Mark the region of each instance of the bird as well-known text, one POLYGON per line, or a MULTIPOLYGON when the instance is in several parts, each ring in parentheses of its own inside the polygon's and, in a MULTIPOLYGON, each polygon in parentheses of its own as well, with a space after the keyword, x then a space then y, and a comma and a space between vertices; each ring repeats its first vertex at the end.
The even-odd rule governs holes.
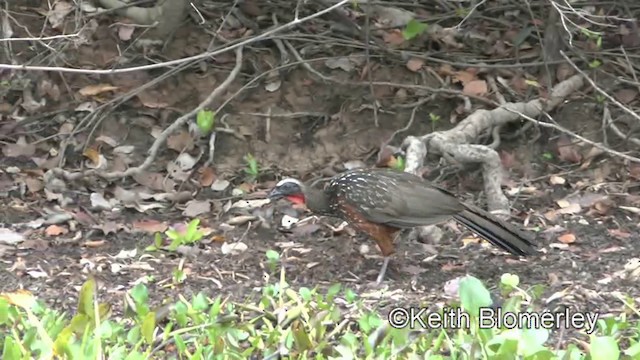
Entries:
POLYGON ((412 173, 386 168, 357 168, 340 173, 331 178, 324 189, 314 188, 295 178, 285 178, 276 183, 267 196, 272 202, 283 198, 295 204, 303 204, 311 212, 317 215, 339 218, 346 221, 359 232, 367 235, 376 242, 383 256, 383 263, 376 281, 378 285, 383 282, 391 255, 395 252, 394 241, 401 230, 415 227, 440 224, 453 219, 492 244, 514 255, 523 256, 533 255, 537 252, 532 235, 476 206, 462 202, 453 194, 412 173))

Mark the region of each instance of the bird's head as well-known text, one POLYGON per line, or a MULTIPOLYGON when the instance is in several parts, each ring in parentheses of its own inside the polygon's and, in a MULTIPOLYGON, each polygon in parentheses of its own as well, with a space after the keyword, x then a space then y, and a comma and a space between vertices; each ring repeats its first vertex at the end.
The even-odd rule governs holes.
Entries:
POLYGON ((271 191, 267 197, 271 200, 276 200, 281 198, 285 198, 293 203, 298 204, 305 204, 306 200, 304 191, 305 187, 299 180, 291 178, 285 178, 278 182, 274 188, 271 191))

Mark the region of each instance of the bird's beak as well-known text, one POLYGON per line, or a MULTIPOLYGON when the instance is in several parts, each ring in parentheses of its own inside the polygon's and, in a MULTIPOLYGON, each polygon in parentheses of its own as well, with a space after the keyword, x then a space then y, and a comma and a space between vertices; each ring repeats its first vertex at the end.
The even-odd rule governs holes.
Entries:
POLYGON ((268 198, 271 200, 277 200, 284 197, 284 196, 280 191, 278 188, 273 188, 268 195, 268 198))

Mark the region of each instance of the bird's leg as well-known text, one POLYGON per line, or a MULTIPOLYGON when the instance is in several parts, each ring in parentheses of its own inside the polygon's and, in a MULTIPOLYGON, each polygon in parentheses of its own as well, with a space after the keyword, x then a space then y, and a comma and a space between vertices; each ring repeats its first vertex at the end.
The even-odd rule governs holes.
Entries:
POLYGON ((388 267, 391 256, 394 252, 394 242, 399 233, 399 229, 379 224, 361 222, 356 225, 359 230, 368 235, 376 242, 384 258, 383 265, 376 281, 376 285, 379 285, 384 279, 385 274, 388 267))
POLYGON ((383 262, 382 267, 376 281, 376 285, 380 285, 384 279, 385 274, 389 263, 391 258, 390 256, 385 256, 383 262))
POLYGON ((393 245, 400 233, 400 232, 392 231, 394 232, 388 232, 382 236, 377 236, 375 239, 379 247, 384 258, 382 266, 379 274, 376 281, 376 285, 380 285, 384 279, 392 255, 395 251, 393 245))

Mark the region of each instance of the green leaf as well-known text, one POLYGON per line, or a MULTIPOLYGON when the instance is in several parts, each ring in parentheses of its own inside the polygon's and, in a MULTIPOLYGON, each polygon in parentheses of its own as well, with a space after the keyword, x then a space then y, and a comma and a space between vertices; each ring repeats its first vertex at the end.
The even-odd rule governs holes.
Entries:
POLYGON ((96 286, 95 279, 91 277, 83 284, 79 293, 78 304, 78 313, 86 315, 90 318, 93 318, 94 314, 94 299, 96 286))
POLYGON ((9 322, 9 302, 4 299, 0 298, 0 324, 5 324, 9 322))
POLYGON ((193 308, 194 310, 199 311, 204 311, 208 306, 208 301, 205 295, 201 292, 199 292, 199 293, 195 295, 192 302, 193 308))
POLYGON ((154 340, 154 333, 156 322, 156 316, 155 312, 151 311, 145 315, 142 324, 141 329, 142 335, 146 343, 149 345, 153 344, 154 340))
POLYGON ((2 355, 1 359, 22 359, 22 353, 18 342, 11 336, 4 338, 4 343, 2 355))
POLYGON ((404 171, 405 167, 405 160, 403 156, 397 156, 394 168, 399 171, 404 171))
POLYGON ((543 345, 549 338, 549 331, 543 328, 535 329, 531 329, 525 328, 522 332, 522 337, 519 344, 522 354, 526 357, 531 356, 546 349, 543 345))
POLYGON ((217 317, 221 310, 221 299, 218 295, 211 306, 209 313, 209 315, 212 319, 213 318, 217 317))
POLYGON ((479 316, 480 308, 490 306, 492 303, 491 297, 489 292, 485 287, 480 280, 472 276, 466 276, 459 282, 459 294, 462 307, 471 315, 477 318, 479 316))
POLYGON ((279 253, 273 250, 267 250, 266 253, 266 258, 271 262, 276 262, 278 261, 280 257, 279 253))
POLYGON ((294 343, 298 351, 305 351, 313 348, 311 340, 304 327, 300 321, 294 321, 291 327, 292 335, 294 339, 294 343))
POLYGON ((135 287, 131 289, 130 293, 136 304, 136 305, 145 304, 148 300, 148 291, 147 287, 143 284, 142 283, 138 283, 135 287))
POLYGON ((200 221, 197 217, 189 222, 186 233, 189 234, 195 233, 198 229, 199 223, 200 225, 200 221))
POLYGON ((164 234, 172 240, 176 240, 181 238, 181 234, 174 229, 173 228, 169 229, 164 234))
POLYGON ((257 161, 253 155, 249 153, 244 157, 244 158, 247 165, 247 169, 245 169, 245 172, 252 177, 257 177, 259 173, 259 167, 257 161))
POLYGON ((354 302, 358 299, 358 295, 351 289, 345 289, 345 298, 348 302, 352 303, 354 302))
POLYGON ((589 63, 589 67, 592 69, 594 69, 599 67, 603 64, 597 59, 595 59, 589 63))
POLYGON ((502 284, 511 288, 516 288, 519 284, 519 279, 518 275, 507 273, 506 273, 501 276, 501 282, 502 284))
POLYGON ((130 345, 134 345, 139 341, 140 337, 140 327, 137 326, 132 328, 131 329, 127 334, 126 340, 130 345))
POLYGON ((327 290, 327 295, 326 297, 328 302, 332 302, 334 297, 339 293, 341 288, 341 284, 339 283, 337 283, 333 285, 327 290))
POLYGON ((311 301, 312 297, 311 289, 310 291, 307 287, 302 287, 299 289, 299 293, 303 300, 309 302, 307 301, 311 301))
POLYGON ((590 355, 592 360, 603 360, 618 359, 620 356, 620 350, 618 345, 614 337, 610 336, 592 336, 590 343, 590 355))
POLYGON ((402 32, 403 38, 406 40, 410 40, 420 35, 427 29, 428 25, 417 21, 415 19, 411 19, 407 24, 405 28, 402 32))
POLYGON ((213 127, 215 120, 215 114, 213 111, 205 110, 200 110, 197 115, 196 122, 200 130, 204 133, 209 133, 213 127))

